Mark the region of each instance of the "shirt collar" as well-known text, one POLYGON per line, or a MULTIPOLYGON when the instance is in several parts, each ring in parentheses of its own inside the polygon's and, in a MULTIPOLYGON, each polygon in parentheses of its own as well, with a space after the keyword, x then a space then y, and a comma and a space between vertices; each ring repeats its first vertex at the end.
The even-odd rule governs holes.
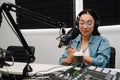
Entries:
MULTIPOLYGON (((92 35, 90 38, 89 43, 95 43, 94 39, 95 40, 94 38, 96 37, 92 35)), ((80 42, 82 37, 81 38, 81 34, 79 34, 75 40, 77 41, 75 42, 80 42)))

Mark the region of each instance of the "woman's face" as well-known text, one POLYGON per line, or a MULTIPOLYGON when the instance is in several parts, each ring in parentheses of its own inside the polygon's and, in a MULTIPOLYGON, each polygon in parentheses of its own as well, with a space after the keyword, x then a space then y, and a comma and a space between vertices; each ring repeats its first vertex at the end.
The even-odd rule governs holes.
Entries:
POLYGON ((93 17, 89 14, 88 13, 86 14, 81 15, 80 19, 79 20, 79 29, 83 37, 84 36, 91 36, 92 33, 94 28, 94 21, 93 17))

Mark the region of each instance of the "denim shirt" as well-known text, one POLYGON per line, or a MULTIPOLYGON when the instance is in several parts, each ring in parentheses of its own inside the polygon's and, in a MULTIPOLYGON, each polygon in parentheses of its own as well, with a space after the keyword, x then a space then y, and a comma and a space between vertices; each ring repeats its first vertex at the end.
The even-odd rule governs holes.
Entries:
MULTIPOLYGON (((109 65, 110 53, 110 43, 109 42, 105 37, 101 36, 94 36, 92 35, 89 41, 89 56, 92 57, 92 61, 91 65, 101 67, 107 67, 108 63, 109 65)), ((70 45, 72 45, 74 47, 79 51, 81 47, 80 43, 79 45, 81 39, 81 35, 78 35, 75 39, 71 40, 70 45)), ((61 65, 63 59, 67 58, 67 54, 68 46, 66 46, 64 53, 62 55, 59 60, 59 64, 61 65)), ((74 62, 70 65, 75 65, 74 62)))

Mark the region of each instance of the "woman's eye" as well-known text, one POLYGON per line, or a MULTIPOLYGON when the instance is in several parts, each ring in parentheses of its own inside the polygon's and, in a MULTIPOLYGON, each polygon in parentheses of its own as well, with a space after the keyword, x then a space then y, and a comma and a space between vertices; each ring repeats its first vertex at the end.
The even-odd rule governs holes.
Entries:
POLYGON ((79 23, 82 25, 84 25, 84 23, 79 23))
POLYGON ((92 24, 91 22, 86 25, 90 26, 92 25, 92 24))

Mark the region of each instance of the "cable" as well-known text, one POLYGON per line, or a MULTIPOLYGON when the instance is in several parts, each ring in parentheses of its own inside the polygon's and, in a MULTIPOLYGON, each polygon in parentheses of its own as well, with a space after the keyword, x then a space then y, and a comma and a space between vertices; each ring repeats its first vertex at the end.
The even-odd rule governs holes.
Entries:
POLYGON ((12 55, 13 52, 5 50, 5 49, 0 48, 0 54, 2 54, 2 59, 0 56, 1 60, 0 58, 1 62, 0 64, 2 64, 2 68, 4 66, 10 66, 14 65, 14 57, 12 55), (5 62, 6 60, 6 56, 9 55, 12 60, 12 64, 11 65, 5 62))
MULTIPOLYGON (((15 61, 13 56, 10 54, 10 56, 12 60, 12 64, 7 64, 9 63, 5 62, 6 65, 4 66, 13 66, 15 61)), ((6 58, 5 56, 5 60, 6 62, 6 58)))
MULTIPOLYGON (((49 71, 56 68, 64 67, 63 65, 56 66, 49 69, 47 70, 41 70, 41 71, 36 72, 35 74, 32 75, 32 76, 37 76, 38 75, 38 76, 43 76, 43 74, 39 74, 40 72, 47 72, 49 71), (38 74, 39 74, 39 75, 38 74)), ((54 72, 52 72, 52 73, 55 73, 55 72, 64 72, 64 70, 66 70, 67 69, 59 70, 59 71, 54 71, 54 72)), ((48 73, 48 74, 51 74, 51 73, 48 73)))

